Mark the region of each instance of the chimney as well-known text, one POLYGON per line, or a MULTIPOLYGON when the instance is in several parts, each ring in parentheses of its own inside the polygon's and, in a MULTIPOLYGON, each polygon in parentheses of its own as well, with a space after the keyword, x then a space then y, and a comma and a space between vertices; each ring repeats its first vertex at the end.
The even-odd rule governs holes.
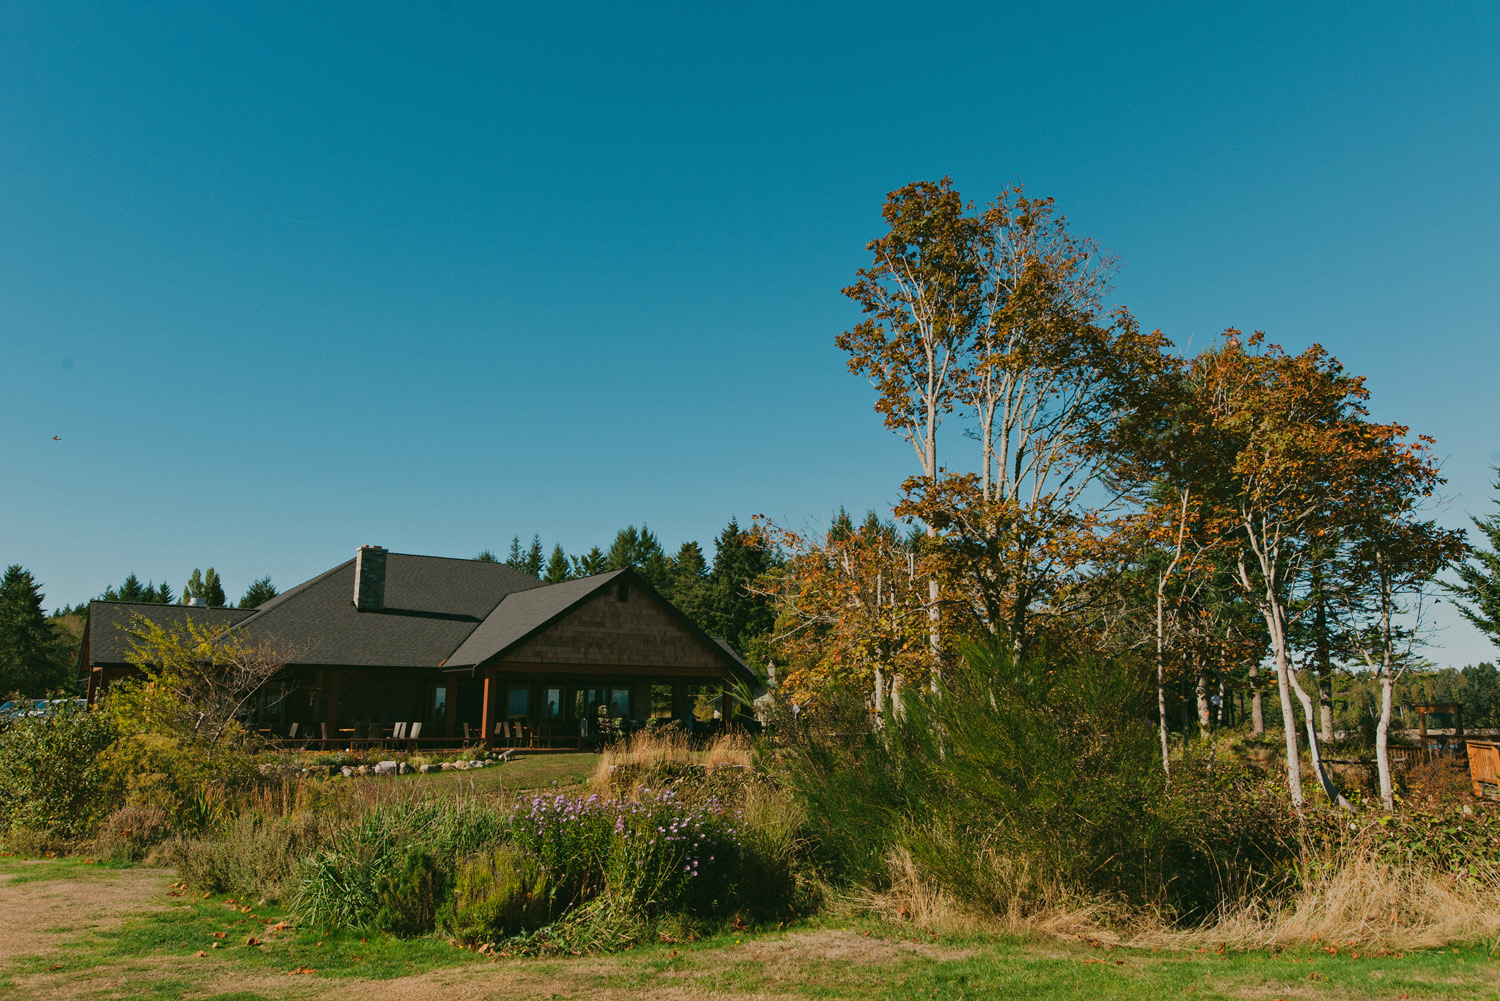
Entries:
POLYGON ((362 546, 358 551, 355 562, 355 583, 353 601, 359 611, 381 610, 384 606, 387 550, 377 546, 362 546))

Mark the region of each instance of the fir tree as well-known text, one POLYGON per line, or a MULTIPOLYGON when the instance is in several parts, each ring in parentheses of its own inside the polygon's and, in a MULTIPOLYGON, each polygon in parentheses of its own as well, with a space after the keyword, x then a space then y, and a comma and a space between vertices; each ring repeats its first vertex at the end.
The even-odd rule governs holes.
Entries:
POLYGON ((538 533, 533 535, 533 539, 523 558, 521 567, 522 571, 533 577, 540 577, 544 567, 544 550, 538 533))
POLYGON ((546 566, 543 578, 547 583, 559 583, 570 579, 572 575, 569 560, 560 545, 555 545, 546 566))
POLYGON ((272 583, 269 576, 265 576, 252 582, 239 603, 239 609, 251 609, 256 608, 273 598, 279 593, 276 587, 272 583))
POLYGON ((607 572, 610 568, 608 564, 608 556, 597 546, 593 546, 588 553, 581 557, 575 556, 570 559, 573 577, 578 578, 592 576, 607 572))
POLYGON ((0 692, 37 697, 62 681, 56 639, 42 608, 43 596, 31 573, 18 564, 8 566, 0 583, 0 692))
MULTIPOLYGON (((1500 647, 1500 513, 1486 518, 1471 517, 1471 521, 1488 542, 1488 548, 1472 548, 1469 559, 1456 565, 1455 571, 1459 579, 1458 583, 1444 585, 1458 599, 1455 603, 1462 615, 1488 636, 1492 643, 1500 647)), ((1494 487, 1500 492, 1500 475, 1494 487)), ((1494 502, 1500 507, 1500 496, 1494 502)))
POLYGON ((478 553, 473 559, 480 562, 497 563, 501 561, 492 550, 485 548, 478 553))

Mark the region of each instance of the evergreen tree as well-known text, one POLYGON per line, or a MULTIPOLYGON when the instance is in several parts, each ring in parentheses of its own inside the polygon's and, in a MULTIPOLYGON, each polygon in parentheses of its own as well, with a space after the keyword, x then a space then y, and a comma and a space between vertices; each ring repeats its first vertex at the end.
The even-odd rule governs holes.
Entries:
POLYGON ((503 562, 507 565, 515 569, 521 569, 523 565, 525 557, 518 535, 513 537, 507 557, 503 562))
POLYGON ((576 556, 571 557, 572 571, 572 576, 576 578, 592 576, 604 573, 610 569, 607 555, 597 546, 593 546, 588 553, 581 557, 576 556))
POLYGON ((485 548, 478 553, 473 559, 477 561, 492 563, 497 563, 501 561, 492 550, 485 548))
POLYGON ((31 573, 18 564, 11 564, 0 579, 0 692, 37 697, 63 681, 64 673, 60 667, 55 635, 48 623, 42 607, 43 596, 31 573))
POLYGON ((276 587, 272 583, 269 576, 265 576, 252 582, 239 603, 239 609, 251 609, 256 608, 273 598, 279 593, 276 587))
MULTIPOLYGON (((1455 603, 1460 613, 1489 637, 1492 643, 1500 647, 1500 513, 1486 518, 1471 517, 1471 521, 1484 536, 1489 548, 1472 548, 1469 559, 1456 565, 1455 571, 1459 579, 1458 583, 1444 585, 1458 599, 1455 603)), ((1500 492, 1500 475, 1494 487, 1500 492)), ((1500 506, 1500 496, 1494 502, 1500 506)))
POLYGON ((638 531, 633 525, 619 531, 606 557, 607 569, 612 571, 633 568, 650 584, 661 591, 670 588, 671 564, 657 538, 644 524, 638 531))
POLYGON ((184 587, 182 595, 184 603, 196 598, 209 607, 223 607, 226 603, 226 596, 219 576, 212 566, 205 571, 194 568, 188 583, 184 587))
POLYGON ((717 538, 714 564, 709 576, 709 590, 701 623, 710 634, 724 637, 735 649, 743 652, 755 641, 769 633, 775 621, 769 596, 752 593, 750 586, 758 581, 773 565, 772 554, 753 534, 740 530, 736 519, 732 518, 717 538))
POLYGON ((538 533, 533 535, 533 539, 524 557, 520 569, 529 575, 535 577, 540 577, 544 568, 544 550, 538 533))
POLYGON ((543 578, 548 583, 559 583, 570 579, 572 575, 568 558, 560 545, 555 545, 547 564, 543 578))
POLYGON ((151 582, 142 583, 136 574, 132 573, 127 576, 118 589, 113 587, 107 587, 101 596, 101 600, 162 604, 171 604, 174 600, 172 589, 165 581, 158 586, 151 582))

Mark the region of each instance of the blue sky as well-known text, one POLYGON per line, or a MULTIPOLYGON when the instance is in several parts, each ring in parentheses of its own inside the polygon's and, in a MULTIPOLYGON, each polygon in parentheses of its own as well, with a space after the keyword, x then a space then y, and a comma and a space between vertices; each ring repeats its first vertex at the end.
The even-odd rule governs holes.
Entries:
MULTIPOLYGON (((1260 330, 1294 350, 1318 340, 1369 381, 1375 415, 1436 436, 1449 479, 1445 522, 1490 509, 1489 465, 1500 461, 1494 391, 1500 360, 1500 9, 1490 3, 1411 5, 950 5, 558 6, 467 3, 189 5, 156 1, 106 4, 6 3, 0 11, 0 557, 35 571, 53 604, 87 599, 131 571, 180 586, 194 566, 216 566, 233 598, 263 573, 285 588, 375 542, 400 551, 465 556, 535 531, 575 552, 644 520, 668 543, 709 538, 733 515, 817 526, 836 508, 889 507, 914 461, 871 412, 871 391, 848 373, 832 341, 857 315, 839 293, 863 262, 885 192, 912 180, 950 175, 966 196, 985 202, 1019 179, 1123 260, 1114 297, 1181 345, 1202 345, 1227 325, 1260 330)), ((1494 655, 1479 635, 1446 615, 1437 659, 1459 663, 1494 655)))

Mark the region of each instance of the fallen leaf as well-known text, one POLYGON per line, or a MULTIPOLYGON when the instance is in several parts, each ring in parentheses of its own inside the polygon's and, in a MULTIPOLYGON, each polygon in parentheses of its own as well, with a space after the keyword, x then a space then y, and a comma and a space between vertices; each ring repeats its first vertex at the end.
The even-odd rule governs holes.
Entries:
POLYGON ((316 971, 312 968, 304 966, 288 972, 288 975, 300 975, 311 974, 316 971))
POLYGON ((258 946, 262 944, 259 940, 252 936, 246 939, 245 946, 258 946))
POLYGON ((211 933, 212 937, 219 939, 223 939, 227 936, 227 932, 223 931, 219 931, 211 933))
POLYGON ((203 957, 207 955, 206 951, 200 950, 196 952, 195 951, 194 956, 197 957, 203 957))

